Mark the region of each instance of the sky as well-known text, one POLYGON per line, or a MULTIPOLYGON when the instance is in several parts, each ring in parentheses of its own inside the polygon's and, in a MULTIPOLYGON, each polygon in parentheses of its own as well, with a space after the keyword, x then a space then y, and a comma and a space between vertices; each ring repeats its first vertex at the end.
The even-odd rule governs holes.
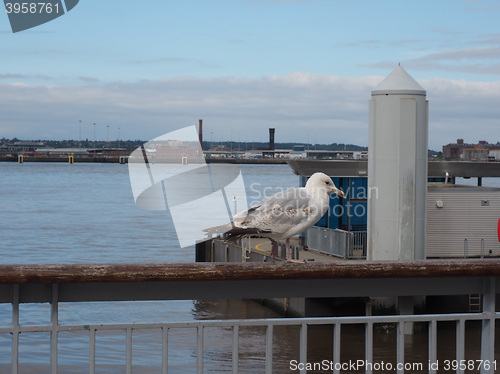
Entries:
POLYGON ((500 140, 500 2, 483 0, 423 0, 411 2, 398 0, 244 0, 122 1, 80 0, 75 8, 55 20, 28 30, 12 33, 6 12, 0 12, 0 138, 74 140, 82 139, 97 140, 137 139, 148 140, 203 120, 205 141, 267 142, 269 127, 276 128, 276 142, 327 144, 333 143, 368 144, 368 104, 372 91, 399 63, 426 90, 429 103, 429 149, 437 150, 461 137, 470 144, 483 139, 493 144, 500 140))

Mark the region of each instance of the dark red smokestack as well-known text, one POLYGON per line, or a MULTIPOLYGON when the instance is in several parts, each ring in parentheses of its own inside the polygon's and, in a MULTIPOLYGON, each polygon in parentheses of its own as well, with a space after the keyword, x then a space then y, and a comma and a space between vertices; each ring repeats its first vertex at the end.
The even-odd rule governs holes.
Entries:
POLYGON ((269 128, 269 148, 270 150, 274 150, 275 148, 275 142, 274 138, 275 132, 275 128, 269 128))
POLYGON ((199 119, 199 138, 200 146, 203 147, 203 138, 202 123, 202 119, 199 119))

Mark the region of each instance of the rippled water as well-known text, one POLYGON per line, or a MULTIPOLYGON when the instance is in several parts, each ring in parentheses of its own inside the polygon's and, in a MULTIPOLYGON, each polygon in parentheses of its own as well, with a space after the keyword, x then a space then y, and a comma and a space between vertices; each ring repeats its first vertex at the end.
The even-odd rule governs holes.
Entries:
MULTIPOLYGON (((84 164, 34 163, 0 163, 0 216, 2 220, 2 230, 0 238, 0 263, 6 264, 23 263, 121 263, 148 262, 194 262, 194 246, 182 250, 178 245, 173 224, 168 212, 142 210, 136 207, 132 195, 127 167, 119 164, 84 164)), ((298 186, 299 179, 287 165, 271 165, 267 166, 243 165, 242 169, 250 200, 257 200, 261 191, 270 192, 279 187, 298 186)))
MULTIPOLYGON (((194 262, 194 247, 180 249, 169 212, 145 211, 135 207, 130 186, 127 166, 114 164, 0 163, 0 263, 4 264, 194 262)), ((179 322, 208 319, 249 318, 270 318, 279 316, 254 302, 238 300, 200 301, 180 301, 155 302, 67 303, 60 303, 60 324, 97 324, 145 322, 179 322)), ((256 201, 282 188, 297 186, 300 180, 287 165, 242 165, 249 201, 256 201)), ((59 333, 59 361, 62 373, 88 373, 89 343, 88 333, 59 333)), ((196 372, 196 330, 174 330, 170 332, 169 355, 169 373, 187 373, 196 372)), ((205 373, 231 372, 231 353, 232 331, 222 328, 205 330, 205 340, 208 350, 204 358, 205 373)), ((97 332, 97 373, 124 373, 125 333, 97 332)), ((49 373, 49 335, 45 333, 21 334, 20 361, 22 372, 49 373)), ((161 337, 159 332, 134 331, 134 366, 140 373, 158 373, 161 366, 161 337)), ((261 328, 242 328, 240 340, 241 373, 264 372, 265 331, 261 328)), ((297 327, 276 327, 274 333, 274 367, 276 373, 288 373, 290 359, 298 359, 298 341, 299 331, 297 327)), ((321 326, 309 328, 308 352, 310 361, 330 359, 332 350, 332 330, 321 326)), ((342 361, 364 357, 364 326, 356 325, 343 328, 342 361)), ((374 352, 375 361, 393 362, 396 348, 395 333, 384 329, 375 330, 374 339, 381 347, 374 352)), ((49 324, 50 309, 48 304, 21 304, 20 321, 24 325, 49 324)), ((424 325, 420 332, 407 338, 408 357, 415 362, 427 362, 427 333, 424 325)), ((454 326, 441 325, 439 329, 438 343, 440 347, 438 359, 454 358, 454 326)), ((11 336, 0 334, 0 373, 9 372, 11 336)), ((467 358, 478 356, 480 326, 472 326, 467 335, 467 358)), ((0 305, 0 326, 11 324, 10 305, 0 305)), ((482 185, 498 185, 498 181, 485 179, 482 185)), ((459 183, 475 184, 476 180, 463 180, 459 183)))
MULTIPOLYGON (((180 248, 169 212, 147 211, 136 208, 131 190, 127 166, 116 164, 0 163, 0 264, 95 263, 123 263, 194 262, 194 247, 180 248)), ((209 303, 196 303, 182 300, 158 302, 60 303, 59 319, 61 324, 79 324, 192 321, 197 319, 278 317, 275 313, 254 303, 245 301, 220 301, 209 303), (225 314, 220 314, 219 305, 224 305, 225 314)), ((249 201, 254 201, 281 188, 298 186, 299 179, 287 165, 242 165, 242 169, 249 201)), ((61 333, 59 337, 60 349, 60 362, 63 372, 86 372, 84 368, 88 363, 88 334, 72 333, 61 333)), ((20 348, 20 365, 26 369, 36 364, 35 373, 47 372, 49 359, 49 335, 44 333, 22 334, 20 348)), ((107 373, 117 365, 120 374, 124 356, 124 334, 102 333, 97 339, 97 364, 107 373)), ((192 332, 178 332, 169 348, 170 370, 192 367, 195 363, 192 332)), ((134 365, 150 367, 155 373, 161 365, 157 354, 147 354, 158 350, 161 339, 153 334, 134 334, 134 365)), ((26 325, 47 324, 50 320, 50 309, 48 304, 20 304, 20 323, 26 325)), ((10 363, 10 336, 0 335, 0 374, 10 363)), ((0 305, 0 326, 11 324, 10 305, 0 305)), ((220 358, 212 354, 206 364, 215 371, 220 358)), ((251 351, 252 341, 250 332, 246 350, 251 351)), ((262 346, 256 345, 254 351, 260 350, 262 346)))

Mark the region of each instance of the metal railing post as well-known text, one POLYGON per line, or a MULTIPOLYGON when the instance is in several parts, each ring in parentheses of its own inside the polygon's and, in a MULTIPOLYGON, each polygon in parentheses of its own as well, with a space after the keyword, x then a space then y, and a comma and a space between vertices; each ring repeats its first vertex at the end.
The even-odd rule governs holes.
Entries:
POLYGON ((266 330, 266 336, 265 357, 265 373, 268 374, 272 374, 273 360, 273 326, 272 324, 268 324, 266 330))
POLYGON ((132 374, 132 327, 131 329, 130 327, 126 329, 126 374, 132 374))
POLYGON ((168 337, 169 329, 167 326, 163 326, 162 329, 162 374, 167 374, 168 372, 168 337))
POLYGON ((197 372, 198 374, 202 374, 203 372, 203 356, 204 336, 204 327, 205 326, 201 325, 197 327, 197 372))
POLYGON ((50 354, 51 374, 57 374, 58 368, 58 284, 52 284, 52 290, 51 313, 51 324, 50 347, 50 354))
POLYGON ((93 327, 89 327, 89 374, 95 374, 95 367, 96 349, 95 344, 96 346, 96 329, 93 327))
POLYGON ((233 344, 232 351, 232 370, 233 374, 237 374, 238 372, 239 352, 239 326, 234 324, 233 329, 233 341, 232 346, 233 344))
POLYGON ((12 340, 12 355, 11 359, 12 369, 12 374, 18 374, 18 364, 19 342, 19 332, 20 328, 19 323, 19 297, 20 299, 19 290, 19 285, 15 283, 12 287, 12 340))
MULTIPOLYGON (((456 330, 456 358, 457 362, 460 362, 465 359, 465 320, 461 319, 457 321, 456 330)), ((456 372, 458 374, 462 374, 465 372, 463 368, 461 368, 459 364, 459 366, 456 372)))
POLYGON ((483 313, 489 318, 483 319, 482 323, 481 346, 481 359, 483 363, 488 363, 489 365, 483 365, 480 372, 481 374, 494 373, 494 369, 493 364, 495 359, 494 355, 495 331, 495 296, 496 292, 495 287, 496 283, 494 277, 488 277, 484 279, 483 306, 483 313))
MULTIPOLYGON (((400 320, 397 324, 397 363, 404 363, 405 351, 404 353, 405 347, 405 322, 400 320)), ((398 368, 397 371, 398 374, 403 374, 404 372, 403 368, 398 368)))
MULTIPOLYGON (((369 322, 365 324, 365 361, 368 363, 373 363, 373 322, 369 322)), ((371 374, 372 372, 372 367, 370 366, 366 368, 365 374, 371 374)))
POLYGON ((334 370, 334 374, 338 374, 340 373, 340 369, 339 364, 341 363, 340 359, 341 347, 341 323, 337 323, 333 325, 334 330, 333 333, 333 356, 334 370))
POLYGON ((431 320, 428 325, 428 352, 429 370, 429 374, 433 374, 438 373, 436 369, 432 364, 437 363, 437 320, 431 320))
MULTIPOLYGON (((305 364, 307 361, 307 325, 306 323, 302 323, 300 327, 299 349, 299 358, 300 362, 305 364)), ((302 374, 306 374, 307 370, 304 368, 299 372, 302 374)))

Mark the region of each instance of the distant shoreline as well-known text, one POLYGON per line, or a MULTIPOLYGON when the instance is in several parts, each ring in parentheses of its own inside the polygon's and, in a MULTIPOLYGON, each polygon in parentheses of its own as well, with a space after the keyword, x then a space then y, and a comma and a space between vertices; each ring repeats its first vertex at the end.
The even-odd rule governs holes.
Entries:
MULTIPOLYGON (((288 159, 268 158, 243 159, 229 158, 205 158, 206 163, 219 163, 242 164, 286 164, 288 159)), ((74 157, 73 162, 76 163, 120 163, 120 157, 100 157, 74 157)), ((69 156, 63 157, 43 157, 37 156, 35 157, 23 156, 23 162, 45 162, 66 163, 70 163, 69 156)), ((18 156, 0 156, 0 162, 19 162, 18 156)), ((125 163, 127 163, 127 159, 125 159, 125 163)))

